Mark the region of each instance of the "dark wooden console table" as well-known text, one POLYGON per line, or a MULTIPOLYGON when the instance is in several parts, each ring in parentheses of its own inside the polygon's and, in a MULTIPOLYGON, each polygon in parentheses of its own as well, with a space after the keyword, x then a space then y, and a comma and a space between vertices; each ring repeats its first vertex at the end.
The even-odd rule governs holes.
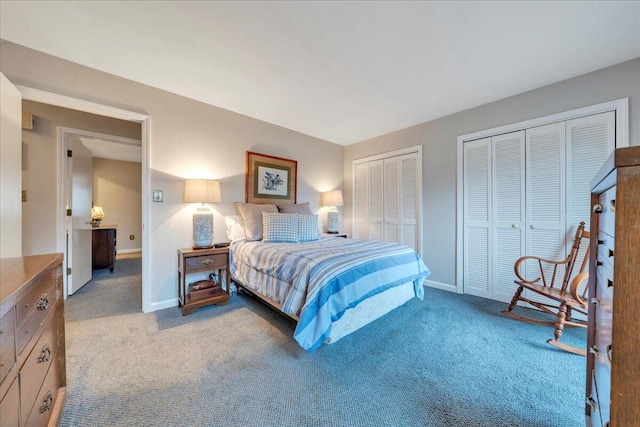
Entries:
POLYGON ((92 267, 94 270, 98 269, 109 268, 111 273, 113 273, 115 263, 116 251, 116 227, 99 227, 92 230, 92 267))

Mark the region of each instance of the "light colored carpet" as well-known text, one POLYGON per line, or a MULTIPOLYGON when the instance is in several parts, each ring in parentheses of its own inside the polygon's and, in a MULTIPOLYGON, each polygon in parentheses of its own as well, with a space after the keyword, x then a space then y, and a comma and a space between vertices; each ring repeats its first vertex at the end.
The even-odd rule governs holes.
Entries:
MULTIPOLYGON (((552 329, 514 321, 499 314, 506 304, 426 288, 426 301, 415 300, 335 344, 326 345, 309 355, 291 339, 295 324, 248 296, 234 296, 228 306, 203 308, 184 318, 177 307, 148 314, 140 313, 140 259, 120 259, 112 276, 105 270, 94 272, 94 279, 66 302, 68 392, 60 426, 477 426, 584 426, 585 358, 565 353, 545 343, 552 329)), ((569 329, 562 340, 572 345, 583 345, 585 330, 569 329)))

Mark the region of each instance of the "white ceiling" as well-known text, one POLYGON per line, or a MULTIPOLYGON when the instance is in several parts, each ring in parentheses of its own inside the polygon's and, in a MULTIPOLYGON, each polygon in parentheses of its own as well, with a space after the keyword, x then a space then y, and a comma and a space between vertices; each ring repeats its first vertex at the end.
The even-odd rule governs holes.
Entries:
POLYGON ((130 142, 131 140, 123 141, 126 139, 124 138, 117 137, 113 139, 87 137, 79 137, 80 141, 92 152, 92 157, 131 162, 141 163, 142 159, 142 154, 140 141, 130 142))
POLYGON ((498 2, 336 2, 215 2, 11 1, 1 0, 0 5, 0 38, 78 63, 333 142, 346 145, 477 106, 638 57, 640 57, 640 1, 498 2))

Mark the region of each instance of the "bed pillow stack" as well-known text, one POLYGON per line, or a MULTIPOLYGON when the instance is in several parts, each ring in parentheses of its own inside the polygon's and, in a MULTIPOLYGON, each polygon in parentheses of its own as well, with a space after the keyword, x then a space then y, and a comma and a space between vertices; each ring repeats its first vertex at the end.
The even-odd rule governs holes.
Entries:
POLYGON ((278 209, 275 204, 262 204, 242 203, 236 202, 235 206, 238 213, 242 219, 244 226, 245 236, 247 240, 253 241, 262 240, 263 236, 263 225, 262 212, 278 213, 278 209))
POLYGON ((296 213, 276 213, 262 212, 263 224, 263 237, 262 241, 266 243, 291 243, 306 242, 318 240, 319 236, 317 223, 318 219, 317 215, 304 215, 296 213))
POLYGON ((306 242, 315 241, 319 239, 318 223, 318 216, 316 215, 298 214, 298 234, 300 242, 306 242))
MULTIPOLYGON (((314 241, 319 239, 318 224, 318 215, 313 215, 308 203, 280 205, 270 204, 257 204, 236 202, 235 206, 239 217, 234 225, 242 224, 244 230, 243 237, 250 241, 279 242, 293 243, 314 241)), ((231 220, 230 216, 227 225, 229 231, 231 220)), ((238 240, 230 238, 228 230, 228 235, 231 241, 238 240)))
POLYGON ((304 215, 314 215, 310 208, 309 201, 304 203, 296 204, 291 204, 277 205, 278 211, 281 213, 296 213, 304 215))
POLYGON ((285 213, 276 213, 262 212, 263 230, 263 237, 262 241, 266 243, 298 243, 299 241, 298 231, 299 227, 299 215, 295 213, 291 214, 285 213))

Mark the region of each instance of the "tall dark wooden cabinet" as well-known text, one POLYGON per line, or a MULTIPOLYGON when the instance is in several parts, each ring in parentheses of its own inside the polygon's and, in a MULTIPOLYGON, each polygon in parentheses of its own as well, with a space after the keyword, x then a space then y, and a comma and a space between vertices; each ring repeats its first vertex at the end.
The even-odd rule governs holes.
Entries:
POLYGON ((640 147, 629 147, 615 150, 592 181, 591 247, 590 256, 588 353, 587 362, 586 407, 587 426, 637 427, 640 422, 640 278, 640 147))
POLYGON ((94 270, 98 269, 109 268, 112 273, 114 268, 116 253, 116 227, 102 227, 92 229, 92 267, 94 270))

